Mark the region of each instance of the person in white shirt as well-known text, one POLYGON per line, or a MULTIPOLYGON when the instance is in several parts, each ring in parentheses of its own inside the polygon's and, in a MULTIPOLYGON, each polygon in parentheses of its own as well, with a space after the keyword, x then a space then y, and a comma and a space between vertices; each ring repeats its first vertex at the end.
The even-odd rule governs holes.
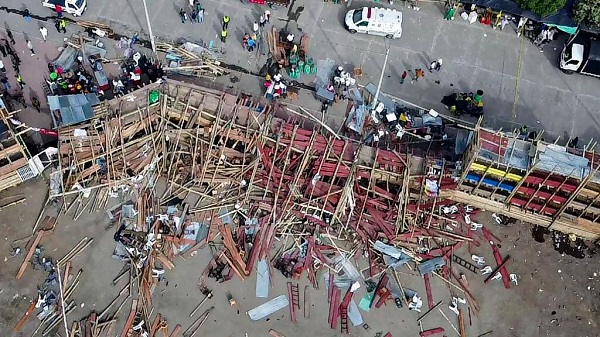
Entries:
POLYGON ((264 15, 266 22, 266 23, 270 23, 270 19, 271 13, 268 9, 266 11, 265 9, 264 15))
POLYGON ((41 34, 44 42, 45 42, 47 37, 48 31, 45 27, 43 27, 43 26, 39 28, 41 34))

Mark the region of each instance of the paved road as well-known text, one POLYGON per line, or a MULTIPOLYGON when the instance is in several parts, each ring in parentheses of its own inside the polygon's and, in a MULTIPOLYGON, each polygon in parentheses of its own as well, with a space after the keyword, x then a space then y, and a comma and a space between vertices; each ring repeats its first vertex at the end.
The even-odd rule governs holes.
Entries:
MULTIPOLYGON (((316 59, 330 58, 349 67, 361 66, 365 73, 361 82, 377 82, 383 65, 386 48, 390 46, 390 56, 383 83, 384 91, 420 105, 444 111, 439 102, 444 95, 457 90, 485 90, 486 124, 495 127, 511 128, 511 125, 527 124, 532 128, 543 128, 553 136, 569 134, 576 135, 583 139, 600 138, 600 87, 597 79, 576 74, 569 76, 562 74, 556 66, 561 40, 548 45, 543 53, 526 41, 522 44, 509 26, 504 32, 477 24, 469 25, 461 20, 443 21, 440 9, 432 5, 424 5, 419 13, 397 4, 404 14, 404 36, 396 41, 377 37, 347 33, 340 24, 347 6, 312 0, 294 0, 291 8, 274 11, 272 24, 281 27, 288 25, 292 30, 297 28, 310 35, 310 56, 316 59), (413 84, 406 82, 400 86, 399 76, 405 69, 426 68, 431 60, 443 57, 444 63, 440 74, 426 74, 425 79, 413 84)), ((219 47, 218 35, 221 17, 226 14, 231 16, 230 39, 224 47, 226 62, 257 72, 264 64, 266 57, 242 51, 240 41, 244 33, 251 30, 252 22, 258 18, 264 7, 242 4, 236 0, 203 0, 206 9, 205 22, 201 24, 181 24, 177 12, 187 1, 150 0, 150 17, 155 35, 172 40, 184 38, 196 41, 213 41, 219 47)), ((88 0, 89 7, 83 18, 92 21, 108 22, 118 31, 145 31, 145 18, 141 0, 116 0, 112 1, 88 0)), ((50 11, 41 7, 36 0, 23 0, 33 14, 50 15, 50 11)), ((373 3, 354 1, 349 7, 354 8, 373 3)), ((0 0, 0 6, 15 6, 12 0, 0 0)), ((15 15, 8 15, 9 20, 23 20, 15 15)))

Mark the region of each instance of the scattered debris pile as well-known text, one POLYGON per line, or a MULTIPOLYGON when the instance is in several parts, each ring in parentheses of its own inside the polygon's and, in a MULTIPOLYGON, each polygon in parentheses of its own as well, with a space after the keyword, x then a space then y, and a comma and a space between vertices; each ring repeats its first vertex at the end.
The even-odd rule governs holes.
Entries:
MULTIPOLYGON (((313 286, 326 285, 330 308, 328 318, 331 328, 348 334, 351 326, 365 326, 360 312, 378 308, 389 302, 421 313, 425 301, 428 309, 418 318, 422 337, 444 332, 442 327, 423 328, 424 318, 437 311, 459 335, 464 335, 466 315, 477 315, 479 307, 469 288, 469 279, 500 280, 506 289, 518 283, 518 275, 509 271, 511 257, 501 253, 500 239, 494 235, 490 226, 475 222, 481 210, 451 200, 461 173, 457 166, 433 151, 417 155, 405 147, 375 148, 341 138, 303 109, 295 110, 243 95, 237 96, 168 80, 150 85, 125 97, 102 103, 101 111, 91 120, 59 129, 59 152, 63 191, 49 196, 64 198, 63 209, 68 211, 75 203, 83 205, 119 196, 125 201, 108 212, 116 226, 114 257, 126 262, 125 267, 113 283, 129 275, 130 282, 113 302, 111 306, 124 294, 135 297, 122 336, 131 330, 153 337, 157 331, 167 329, 167 322, 159 315, 149 324, 153 307, 152 294, 158 282, 168 282, 165 270, 174 268, 175 255, 191 256, 206 244, 211 248, 212 259, 199 280, 199 286, 206 298, 193 310, 192 317, 211 295, 206 285, 208 277, 222 283, 234 277, 244 280, 256 269, 256 297, 268 299, 273 267, 289 279, 288 294, 279 295, 247 312, 251 320, 259 320, 288 306, 291 321, 296 321, 299 309, 310 318, 311 301, 308 288, 304 288, 303 307, 300 302, 300 291, 293 279, 305 273, 313 286), (425 294, 402 286, 398 270, 405 267, 423 279, 425 294), (447 284, 452 291, 444 307, 432 297, 431 284, 435 278, 447 284), (362 270, 354 264, 354 258, 361 255, 367 258, 368 266, 362 270), (362 285, 368 290, 366 295, 356 300, 353 295, 362 285), (165 192, 158 197, 155 186, 159 180, 165 184, 165 192), (487 264, 482 255, 487 249, 495 261, 487 264), (468 251, 469 258, 460 257, 460 249, 468 251), (457 317, 447 317, 448 309, 457 317)), ((194 335, 213 311, 209 307, 183 335, 194 335)), ((128 298, 112 316, 87 317, 92 326, 110 322, 128 298)), ((494 222, 504 224, 510 220, 496 216, 494 222)), ((233 306, 238 303, 229 295, 229 302, 233 306)))
POLYGON ((190 42, 185 42, 178 47, 165 43, 157 43, 157 50, 166 53, 166 67, 163 69, 168 72, 191 76, 215 78, 229 73, 226 69, 220 66, 219 56, 217 52, 203 46, 190 42))

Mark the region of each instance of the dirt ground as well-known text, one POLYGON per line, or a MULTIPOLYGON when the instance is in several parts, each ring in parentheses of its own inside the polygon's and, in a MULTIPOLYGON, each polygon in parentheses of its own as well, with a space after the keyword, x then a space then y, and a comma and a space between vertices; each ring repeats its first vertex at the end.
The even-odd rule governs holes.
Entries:
MULTIPOLYGON (((470 288, 480 308, 479 316, 465 317, 467 336, 476 336, 493 331, 485 336, 599 336, 600 310, 600 264, 597 256, 580 260, 567 256, 562 256, 552 248, 551 238, 544 243, 534 242, 528 225, 497 226, 487 214, 481 215, 476 221, 484 224, 502 241, 500 250, 504 256, 509 255, 513 258, 507 269, 519 275, 518 285, 506 290, 500 281, 484 284, 484 276, 474 274, 461 267, 456 267, 467 276, 470 288)), ((93 244, 73 260, 74 272, 82 268, 81 282, 72 297, 79 306, 68 318, 69 323, 89 315, 92 310, 100 312, 118 293, 126 281, 111 287, 111 282, 124 265, 110 256, 115 245, 113 237, 115 228, 107 228, 109 220, 104 211, 87 212, 78 220, 73 222, 73 214, 62 215, 53 234, 41 241, 45 254, 56 259, 60 258, 86 236, 94 239, 93 244)), ((285 308, 258 322, 252 322, 245 312, 267 300, 255 298, 255 272, 244 283, 236 278, 220 285, 209 278, 208 285, 215 295, 200 312, 212 305, 216 308, 201 330, 199 335, 212 336, 267 336, 269 329, 274 329, 286 336, 339 336, 339 331, 330 329, 327 320, 328 305, 325 285, 320 275, 320 289, 310 288, 310 317, 306 319, 299 309, 297 323, 290 322, 289 311, 285 308), (231 307, 224 296, 228 290, 238 302, 238 307, 231 307)), ((15 332, 13 327, 36 295, 36 286, 42 283, 46 276, 45 272, 28 267, 20 281, 15 276, 26 252, 11 259, 12 241, 29 236, 42 205, 47 184, 39 178, 0 194, 0 206, 10 196, 21 194, 27 197, 27 202, 0 211, 0 224, 4 240, 0 240, 0 250, 3 254, 0 271, 0 330, 3 336, 30 336, 40 322, 36 317, 30 317, 21 332, 15 332)), ((175 269, 166 271, 167 285, 163 282, 154 292, 155 313, 160 313, 168 320, 171 331, 178 323, 185 329, 196 319, 188 315, 203 297, 196 283, 211 257, 206 247, 189 259, 176 258, 175 269)), ((362 326, 350 328, 350 336, 375 336, 377 332, 390 333, 394 336, 418 336, 419 330, 416 320, 419 314, 405 308, 398 309, 391 300, 386 305, 362 314, 370 329, 366 331, 362 326)), ((456 315, 447 308, 452 294, 463 297, 459 291, 434 276, 431 281, 434 302, 445 301, 440 307, 454 326, 458 327, 456 315)), ((428 310, 423 278, 404 266, 399 274, 403 286, 415 290, 422 295, 424 303, 421 314, 428 310)), ((439 311, 434 311, 423 320, 423 329, 444 327, 446 336, 457 335, 439 311)), ((268 299, 287 293, 286 279, 276 269, 268 299)), ((472 253, 483 256, 494 267, 490 245, 483 241, 472 253)), ((120 313, 118 324, 112 335, 118 335, 129 311, 128 302, 120 313)), ((301 308, 304 304, 302 293, 308 282, 304 273, 299 283, 301 308)), ((365 293, 364 284, 354 297, 357 303, 365 293)), ((359 270, 368 266, 364 260, 353 261, 359 270)), ((456 255, 471 260, 464 247, 456 255)), ((62 328, 48 336, 66 336, 62 328)))

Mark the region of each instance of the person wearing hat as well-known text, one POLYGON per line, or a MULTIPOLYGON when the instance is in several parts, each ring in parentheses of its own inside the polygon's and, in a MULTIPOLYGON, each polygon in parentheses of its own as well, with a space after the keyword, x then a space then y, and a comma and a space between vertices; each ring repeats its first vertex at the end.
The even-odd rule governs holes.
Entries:
POLYGON ((223 29, 221 33, 221 42, 226 43, 227 34, 228 34, 226 29, 223 29))

